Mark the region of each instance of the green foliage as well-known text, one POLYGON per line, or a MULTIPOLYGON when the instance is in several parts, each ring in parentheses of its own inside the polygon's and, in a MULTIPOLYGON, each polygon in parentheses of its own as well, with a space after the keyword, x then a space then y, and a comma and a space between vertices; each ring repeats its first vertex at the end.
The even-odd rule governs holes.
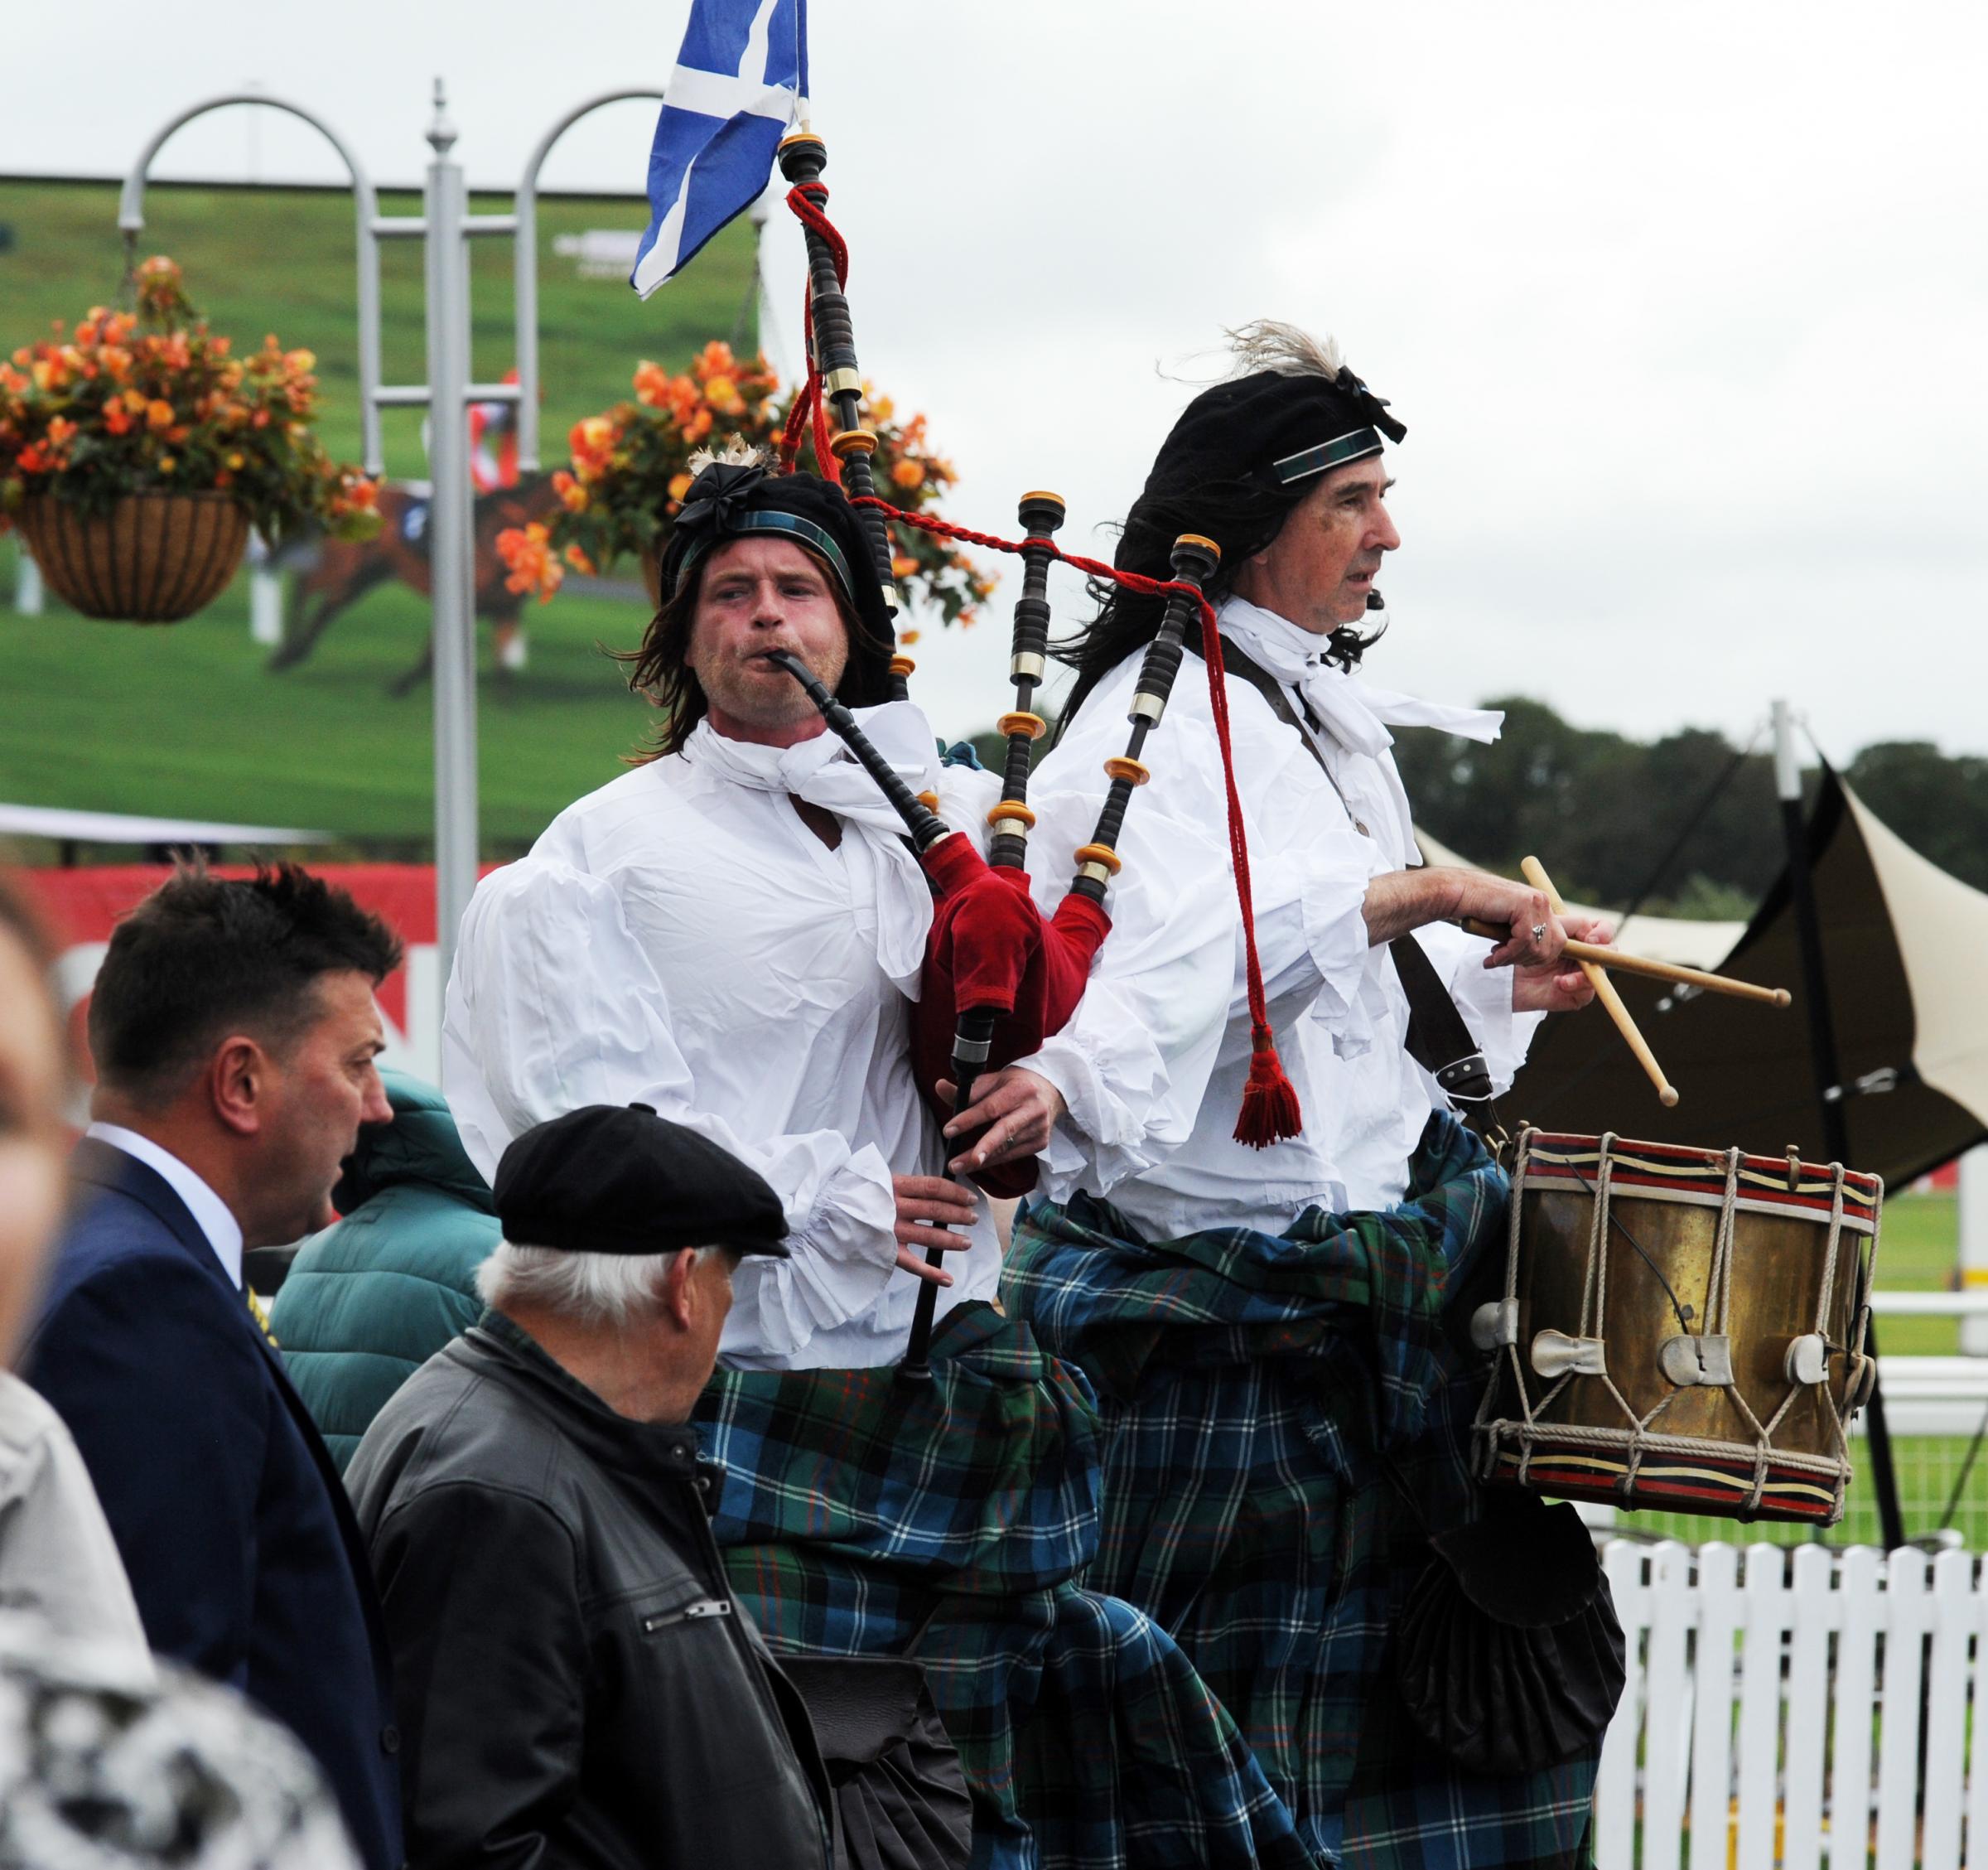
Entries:
MULTIPOLYGON (((1400 735, 1395 751, 1419 826, 1474 862, 1514 876, 1524 854, 1539 854, 1569 897, 1615 910, 1638 901, 1648 911, 1718 920, 1745 918, 1783 863, 1782 831, 1768 756, 1740 752, 1719 732, 1688 727, 1647 744, 1609 731, 1575 728, 1545 704, 1519 697, 1489 703, 1507 711, 1503 735, 1493 747, 1427 732, 1400 735), (1673 855, 1666 855, 1702 807, 1704 814, 1673 855)), ((1878 744, 1856 755, 1844 776, 1877 815, 1922 853, 1974 887, 1988 888, 1988 759, 1946 756, 1927 742, 1878 744)))
POLYGON ((0 363, 0 525, 26 501, 44 495, 89 514, 106 515, 130 494, 225 492, 270 541, 308 528, 360 540, 379 532, 374 486, 354 466, 331 461, 311 428, 319 399, 313 354, 305 349, 285 352, 273 333, 260 348, 236 357, 229 336, 212 333, 182 289, 181 269, 168 257, 152 256, 138 268, 136 315, 93 307, 66 336, 17 348, 12 365, 0 363))
POLYGON ((1947 756, 1928 742, 1894 742, 1874 744, 1858 753, 1844 776, 1872 811, 1925 857, 1963 882, 1988 891, 1988 758, 1975 756, 1947 756))

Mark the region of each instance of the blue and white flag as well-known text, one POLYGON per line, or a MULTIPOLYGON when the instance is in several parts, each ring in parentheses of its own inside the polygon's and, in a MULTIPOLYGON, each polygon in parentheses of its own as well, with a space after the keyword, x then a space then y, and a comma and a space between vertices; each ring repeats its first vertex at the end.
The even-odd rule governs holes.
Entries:
POLYGON ((683 268, 711 238, 759 196, 772 175, 776 147, 792 123, 807 111, 806 0, 694 0, 674 71, 668 81, 652 147, 647 184, 653 219, 639 247, 630 283, 644 299, 683 268))

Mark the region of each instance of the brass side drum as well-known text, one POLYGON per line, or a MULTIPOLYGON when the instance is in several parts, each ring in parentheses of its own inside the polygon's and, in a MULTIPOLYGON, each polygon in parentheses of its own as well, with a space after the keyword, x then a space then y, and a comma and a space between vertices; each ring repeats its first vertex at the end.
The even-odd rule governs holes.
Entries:
POLYGON ((1503 1295, 1473 1314, 1472 1336, 1496 1364, 1474 1428, 1474 1453, 1479 1477, 1550 1495, 1640 1509, 1831 1525, 1841 1519, 1849 1477, 1846 1428, 1875 1382, 1875 1364, 1863 1351, 1883 1190, 1879 1177, 1786 1158, 1526 1129, 1518 1141, 1503 1295))

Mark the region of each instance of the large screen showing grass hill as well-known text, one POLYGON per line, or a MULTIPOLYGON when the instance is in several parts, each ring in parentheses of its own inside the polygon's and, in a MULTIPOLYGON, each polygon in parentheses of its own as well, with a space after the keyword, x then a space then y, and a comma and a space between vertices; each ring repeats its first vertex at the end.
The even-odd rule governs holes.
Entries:
MULTIPOLYGON (((422 858, 432 835, 431 697, 426 674, 428 604, 403 578, 418 511, 383 534, 377 562, 328 579, 323 555, 307 547, 286 555, 258 593, 247 568, 210 608, 171 628, 142 628, 82 619, 49 594, 39 615, 21 613, 17 539, 0 540, 0 802, 306 828, 331 833, 355 856, 422 858)), ((562 805, 613 775, 646 722, 606 650, 635 644, 649 614, 635 588, 580 581, 546 606, 510 600, 500 593, 479 620, 480 761, 484 844, 493 857, 523 849, 562 805)), ((646 205, 636 199, 542 197, 538 215, 543 458, 559 466, 572 423, 626 398, 637 363, 651 359, 675 372, 714 337, 749 351, 755 344, 753 230, 741 220, 707 246, 684 274, 644 304, 625 283, 646 205)), ((324 394, 320 432, 340 459, 359 459, 355 231, 351 197, 341 191, 153 185, 141 254, 170 254, 210 326, 246 350, 269 334, 316 353, 324 394)), ((0 180, 0 356, 118 298, 124 264, 114 183, 0 180)), ((382 245, 384 381, 425 381, 422 244, 409 240, 382 245)), ((513 366, 512 242, 487 238, 472 244, 475 379, 497 381, 513 366)), ((384 418, 388 477, 418 486, 427 473, 422 414, 394 409, 384 418)), ((419 214, 418 195, 383 190, 384 214, 419 214)), ((501 434, 483 448, 485 479, 508 471, 501 434)), ((477 196, 473 212, 507 212, 508 196, 477 196)))

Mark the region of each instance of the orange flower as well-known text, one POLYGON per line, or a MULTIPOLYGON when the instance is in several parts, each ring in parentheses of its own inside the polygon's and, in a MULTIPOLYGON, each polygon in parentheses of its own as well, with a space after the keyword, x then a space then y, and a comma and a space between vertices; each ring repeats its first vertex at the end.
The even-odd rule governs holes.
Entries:
POLYGON ((160 399, 153 399, 147 404, 146 413, 148 427, 155 432, 171 428, 175 421, 175 413, 171 403, 160 399))
POLYGON ((568 544, 562 553, 566 563, 584 575, 595 576, 596 568, 581 546, 576 543, 568 544))
POLYGON ((891 479, 895 485, 902 489, 910 490, 921 486, 924 479, 924 469, 918 461, 901 458, 891 469, 891 479))
POLYGON ((918 570, 918 561, 914 558, 902 554, 893 557, 891 570, 893 578, 901 580, 912 577, 918 570))
POLYGON ((900 631, 898 636, 899 642, 902 646, 908 647, 915 645, 920 639, 921 633, 917 628, 910 628, 900 631))
POLYGON ((550 555, 548 528, 534 521, 522 529, 506 529, 499 534, 495 544, 499 556, 510 572, 505 582, 508 589, 520 595, 535 591, 542 602, 548 600, 563 580, 564 568, 550 555))
POLYGON ((687 472, 680 472, 673 477, 668 485, 669 499, 673 502, 681 502, 692 483, 692 476, 687 472))
POLYGON ((123 392, 121 400, 125 409, 133 416, 143 414, 147 408, 149 399, 142 391, 133 389, 123 392))
POLYGON ((157 464, 160 473, 170 475, 176 471, 177 464, 176 457, 171 455, 162 455, 157 464))
POLYGON ((633 384, 638 400, 650 407, 661 407, 666 400, 669 379, 668 374, 657 363, 644 360, 639 364, 633 377, 633 384))
POLYGON ((736 382, 731 376, 721 374, 712 375, 705 383, 705 396, 713 408, 725 413, 736 414, 743 411, 744 403, 738 394, 736 382))

